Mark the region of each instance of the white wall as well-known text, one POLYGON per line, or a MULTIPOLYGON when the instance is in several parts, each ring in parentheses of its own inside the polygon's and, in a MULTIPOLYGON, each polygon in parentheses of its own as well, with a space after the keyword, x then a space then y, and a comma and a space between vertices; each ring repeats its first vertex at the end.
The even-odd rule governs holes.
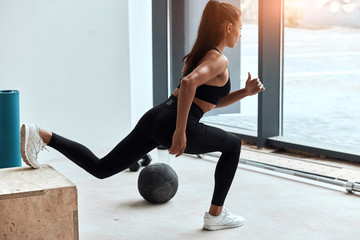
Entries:
MULTIPOLYGON (((111 149, 131 130, 132 118, 139 111, 130 108, 138 106, 131 103, 131 99, 136 97, 137 93, 131 90, 132 84, 130 80, 131 75, 132 81, 144 76, 131 74, 130 67, 130 54, 133 64, 139 64, 143 58, 148 61, 149 50, 140 57, 138 51, 133 52, 130 45, 129 24, 129 10, 133 11, 128 2, 133 4, 134 0, 64 0, 60 1, 50 0, 20 0, 16 1, 8 0, 1 0, 0 5, 0 89, 18 89, 20 93, 20 122, 29 123, 35 122, 47 129, 84 144, 95 152, 111 149)), ((63 157, 55 151, 41 153, 42 160, 63 157)), ((150 94, 146 93, 142 100, 148 103, 150 94)), ((139 19, 143 17, 149 18, 148 15, 138 15, 139 19)), ((140 30, 149 26, 145 24, 139 27, 140 30)), ((147 81, 152 82, 151 73, 147 81)), ((149 47, 148 42, 143 48, 149 47)), ((136 4, 142 0, 135 0, 136 4)), ((145 34, 150 34, 148 29, 145 34)), ((143 65, 152 64, 147 62, 143 65)))
POLYGON ((131 88, 131 117, 132 121, 131 124, 133 128, 141 116, 149 109, 153 106, 152 75, 153 74, 152 67, 152 16, 151 12, 152 6, 151 0, 129 0, 129 32, 130 40, 129 44, 130 48, 130 66, 131 88))

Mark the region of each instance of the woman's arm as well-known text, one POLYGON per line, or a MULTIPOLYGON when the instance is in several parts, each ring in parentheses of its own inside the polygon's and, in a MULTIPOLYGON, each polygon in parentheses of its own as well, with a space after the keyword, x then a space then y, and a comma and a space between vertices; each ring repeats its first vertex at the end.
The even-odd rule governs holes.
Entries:
POLYGON ((263 85, 258 78, 252 79, 251 80, 251 75, 252 74, 248 73, 248 78, 246 82, 246 87, 237 91, 232 92, 225 97, 220 100, 216 107, 217 108, 219 108, 227 106, 232 104, 248 96, 250 96, 258 93, 265 90, 265 89, 263 85))
POLYGON ((206 60, 197 67, 193 72, 186 76, 181 80, 181 85, 178 97, 178 103, 177 116, 176 129, 184 131, 186 130, 187 119, 190 108, 194 98, 197 87, 204 84, 215 77, 224 72, 227 66, 227 59, 221 55, 206 60))
POLYGON ((218 103, 215 108, 220 108, 225 107, 234 103, 241 100, 242 99, 248 96, 250 96, 249 95, 245 88, 230 93, 225 97, 221 99, 218 103))
POLYGON ((176 125, 176 129, 174 133, 172 141, 172 145, 168 152, 171 154, 176 154, 176 157, 180 156, 184 152, 186 145, 186 134, 185 134, 188 116, 189 112, 197 87, 205 83, 214 78, 225 71, 228 63, 226 57, 222 55, 216 54, 212 54, 188 75, 181 80, 181 85, 178 97, 177 116, 176 125))

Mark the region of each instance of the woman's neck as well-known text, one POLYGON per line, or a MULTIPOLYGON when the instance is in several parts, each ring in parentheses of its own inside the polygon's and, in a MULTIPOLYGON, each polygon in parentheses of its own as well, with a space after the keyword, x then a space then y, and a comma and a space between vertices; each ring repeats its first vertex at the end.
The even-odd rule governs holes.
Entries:
POLYGON ((223 51, 226 45, 222 43, 219 43, 215 48, 219 50, 222 54, 223 52, 223 51))

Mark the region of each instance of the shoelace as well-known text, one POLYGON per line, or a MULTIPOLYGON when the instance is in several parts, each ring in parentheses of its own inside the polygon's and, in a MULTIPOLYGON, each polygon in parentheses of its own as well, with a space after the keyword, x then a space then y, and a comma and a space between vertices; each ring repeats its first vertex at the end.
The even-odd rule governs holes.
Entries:
POLYGON ((49 152, 49 151, 46 147, 46 145, 41 138, 39 134, 40 127, 39 126, 35 124, 36 128, 36 133, 38 134, 39 138, 39 139, 38 143, 34 146, 33 146, 35 150, 35 155, 37 159, 37 157, 39 152, 43 150, 44 149, 49 152), (36 148, 36 146, 39 146, 39 148, 36 148))
POLYGON ((46 143, 45 145, 41 139, 40 138, 38 143, 33 145, 33 149, 35 150, 35 155, 37 159, 37 157, 39 152, 43 150, 44 149, 48 151, 49 153, 49 151, 46 147, 46 143))
POLYGON ((225 207, 223 210, 223 212, 224 212, 226 217, 228 217, 232 219, 236 219, 236 216, 228 211, 225 207))

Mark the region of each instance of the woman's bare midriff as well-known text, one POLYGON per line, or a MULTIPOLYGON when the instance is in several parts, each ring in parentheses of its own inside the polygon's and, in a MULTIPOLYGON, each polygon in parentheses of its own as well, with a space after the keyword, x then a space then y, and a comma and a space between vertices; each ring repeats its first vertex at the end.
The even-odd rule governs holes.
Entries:
MULTIPOLYGON (((216 106, 216 105, 206 102, 195 97, 194 96, 193 103, 194 103, 201 108, 204 113, 205 113, 215 108, 216 106)), ((178 87, 172 94, 173 95, 176 97, 178 97, 179 91, 178 87)))

